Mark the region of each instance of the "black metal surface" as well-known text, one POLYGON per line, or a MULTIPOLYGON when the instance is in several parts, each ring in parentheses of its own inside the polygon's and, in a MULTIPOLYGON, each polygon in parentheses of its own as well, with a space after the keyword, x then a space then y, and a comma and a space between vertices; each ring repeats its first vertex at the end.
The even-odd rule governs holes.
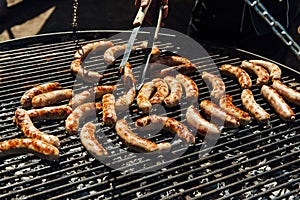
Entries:
MULTIPOLYGON (((169 161, 169 165, 153 172, 137 174, 129 174, 112 169, 91 157, 82 145, 78 135, 70 136, 65 133, 64 120, 37 123, 36 126, 41 130, 59 137, 61 141, 60 157, 57 162, 45 161, 31 154, 7 156, 0 159, 0 199, 46 198, 55 199, 67 198, 72 199, 131 199, 144 198, 159 199, 163 198, 182 199, 193 199, 197 198, 208 199, 239 199, 243 198, 256 199, 260 197, 264 199, 299 199, 300 179, 300 141, 299 130, 300 108, 295 106, 291 105, 296 115, 296 122, 288 123, 282 121, 259 93, 259 89, 255 85, 252 90, 257 100, 271 115, 270 127, 259 125, 254 121, 248 126, 235 129, 223 129, 220 139, 207 156, 199 159, 199 152, 203 143, 201 136, 196 136, 196 144, 190 146, 186 152, 179 158, 169 161)), ((69 67, 76 49, 70 33, 59 33, 7 42, 0 45, 0 141, 24 136, 12 121, 16 108, 20 106, 19 101, 23 93, 34 85, 54 81, 59 81, 64 88, 73 88, 74 78, 69 71, 69 67)), ((191 61, 197 65, 200 72, 205 70, 217 73, 215 65, 219 66, 223 64, 240 64, 241 60, 260 58, 256 55, 211 44, 203 43, 211 57, 196 58, 191 61)), ((227 92, 233 96, 235 105, 241 107, 240 95, 242 90, 234 79, 223 76, 227 92)), ((295 88, 299 87, 300 74, 284 66, 280 65, 283 71, 283 82, 295 88)), ((112 31, 102 32, 82 32, 79 36, 81 44, 113 35, 117 33, 112 31)), ((137 160, 133 157, 119 160, 121 153, 116 152, 112 159, 129 171, 136 164, 148 164, 146 159, 137 160)), ((191 76, 198 85, 200 93, 199 100, 209 98, 209 94, 205 84, 197 74, 191 76)), ((94 70, 105 67, 101 56, 91 58, 88 68, 94 70)), ((103 83, 114 83, 118 81, 117 73, 113 68, 104 70, 111 75, 104 79, 103 83)), ((177 53, 177 47, 170 43, 157 42, 158 48, 177 53)), ((115 143, 119 142, 113 130, 108 127, 102 127, 103 132, 115 143)), ((138 66, 142 61, 138 55, 130 60, 132 66, 138 66)), ((127 42, 121 39, 112 41, 117 44, 122 44, 127 42)), ((177 112, 168 114, 176 116, 177 112)))

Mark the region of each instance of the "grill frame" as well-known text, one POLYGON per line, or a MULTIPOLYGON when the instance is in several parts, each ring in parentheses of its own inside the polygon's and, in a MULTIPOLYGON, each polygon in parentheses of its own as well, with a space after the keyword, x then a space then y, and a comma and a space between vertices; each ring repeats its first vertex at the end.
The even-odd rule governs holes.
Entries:
MULTIPOLYGON (((286 185, 290 188, 300 187, 299 172, 296 168, 300 161, 299 149, 292 152, 299 144, 299 138, 296 125, 299 121, 299 108, 292 106, 296 113, 297 120, 293 123, 289 124, 282 122, 272 111, 272 130, 264 128, 253 122, 249 129, 262 132, 252 132, 247 129, 243 129, 238 132, 225 129, 218 143, 206 158, 198 158, 199 151, 201 146, 201 139, 197 139, 196 145, 190 148, 177 160, 162 170, 140 174, 123 174, 102 165, 88 154, 76 136, 70 137, 65 134, 63 127, 63 121, 59 120, 50 123, 44 122, 37 124, 38 128, 59 136, 66 145, 60 148, 62 156, 58 162, 45 161, 31 155, 11 156, 5 157, 0 163, 0 198, 46 198, 55 199, 68 197, 72 198, 85 199, 97 197, 110 199, 115 198, 130 199, 139 198, 160 198, 165 197, 177 199, 183 198, 190 199, 199 197, 204 198, 247 198, 246 193, 252 191, 252 198, 256 198, 255 193, 259 187, 253 183, 262 177, 266 179, 256 183, 264 189, 264 185, 283 181, 295 175, 295 179, 260 192, 261 197, 268 198, 272 193, 282 189, 281 185, 286 185), (238 168, 248 164, 251 166, 238 173, 238 168), (221 197, 219 193, 225 193, 228 187, 229 195, 221 197), (239 186, 237 180, 240 179, 246 186, 239 186), (250 172, 255 173, 255 169, 258 174, 251 176, 250 172), (275 174, 269 179, 267 178, 270 173, 275 174), (260 167, 268 167, 263 170, 259 172, 260 167), (276 165, 280 161, 284 164, 276 165), (225 155, 230 156, 224 160, 225 155), (146 195, 139 196, 142 192, 146 195), (60 130, 54 130, 59 126, 60 130), (13 186, 5 186, 9 183, 13 186), (15 165, 16 169, 10 168, 15 165), (248 178, 243 177, 249 174, 248 178), (290 153, 285 155, 285 151, 290 153), (279 173, 285 170, 283 174, 279 173)), ((39 82, 34 77, 43 77, 40 73, 45 71, 46 81, 60 81, 64 88, 71 88, 73 81, 72 76, 65 78, 76 49, 72 32, 48 34, 9 41, 1 44, 0 49, 0 60, 1 70, 5 71, 4 75, 9 73, 11 78, 5 79, 0 84, 7 94, 1 91, 1 126, 9 131, 0 130, 2 140, 23 136, 11 120, 14 110, 20 105, 15 103, 26 89, 39 82), (22 59, 27 60, 23 64, 35 67, 29 72, 34 76, 25 78, 23 73, 19 74, 8 68, 17 66, 22 72, 22 66, 17 62, 22 59), (68 47, 58 51, 57 47, 68 47), (19 83, 19 79, 28 81, 19 83), (45 61, 40 63, 39 58, 45 61), (7 82, 11 85, 2 85, 7 82), (62 69, 66 70, 60 75, 62 69), (46 57, 42 52, 47 52, 46 57), (17 81, 12 78, 19 78, 17 81), (50 73, 52 77, 48 77, 50 73)), ((245 59, 267 59, 251 53, 210 43, 205 42, 201 44, 212 54, 215 64, 238 63, 245 59)), ((124 31, 85 31, 79 32, 78 37, 80 43, 111 36, 124 31)), ((242 105, 237 98, 241 90, 233 79, 222 76, 227 88, 233 93, 234 101, 238 106, 242 105)), ((288 83, 295 82, 296 78, 300 78, 300 73, 292 69, 277 63, 283 70, 283 82, 288 83)), ((253 92, 268 112, 273 110, 260 96, 258 88, 254 87, 253 92)), ((196 64, 201 64, 207 71, 215 67, 205 59, 199 59, 196 64)), ((297 195, 298 191, 294 189, 288 194, 284 194, 279 197, 297 195)), ((200 88, 204 88, 204 83, 198 79, 197 83, 200 88)), ((200 93, 201 97, 208 95, 208 89, 200 93)))

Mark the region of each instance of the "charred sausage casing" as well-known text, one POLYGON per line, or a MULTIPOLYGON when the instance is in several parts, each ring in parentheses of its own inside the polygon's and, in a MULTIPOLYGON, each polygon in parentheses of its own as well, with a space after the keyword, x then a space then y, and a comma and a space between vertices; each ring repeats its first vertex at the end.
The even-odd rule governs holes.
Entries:
POLYGON ((225 85, 222 79, 219 77, 213 74, 207 72, 203 72, 202 74, 202 78, 209 87, 209 88, 212 87, 212 89, 210 89, 211 93, 212 100, 217 101, 225 94, 225 85))
POLYGON ((150 103, 149 99, 151 95, 155 89, 155 88, 152 81, 144 84, 138 94, 136 100, 137 100, 137 104, 139 108, 140 109, 145 113, 149 113, 150 109, 151 111, 152 106, 151 101, 150 103))
POLYGON ((238 108, 232 103, 233 99, 229 94, 225 94, 227 95, 222 96, 219 102, 219 106, 228 113, 232 115, 237 118, 242 125, 247 125, 251 120, 251 116, 246 112, 238 108))
POLYGON ((40 131, 35 127, 30 118, 26 110, 18 108, 15 113, 15 119, 14 119, 17 125, 24 134, 26 136, 35 139, 41 140, 55 146, 60 146, 60 142, 58 137, 56 136, 47 134, 40 131))
POLYGON ((286 121, 294 121, 295 119, 295 115, 293 111, 290 107, 276 91, 276 90, 266 85, 265 85, 261 88, 261 92, 263 96, 270 104, 278 114, 280 117, 282 119, 286 121))
POLYGON ((0 142, 0 157, 13 154, 32 153, 44 159, 50 160, 54 160, 58 159, 59 155, 59 151, 57 148, 50 144, 41 140, 34 139, 28 138, 22 138, 20 139, 13 139, 0 142))
POLYGON ((54 82, 52 83, 48 83, 37 86, 32 88, 25 92, 21 98, 20 102, 22 107, 27 108, 31 107, 32 104, 31 104, 33 97, 34 97, 40 94, 48 92, 55 90, 61 89, 62 88, 60 84, 58 82, 54 82))
POLYGON ((182 87, 179 81, 177 81, 175 77, 170 76, 166 76, 164 79, 164 80, 169 86, 170 90, 170 94, 164 100, 164 104, 165 102, 166 107, 174 107, 178 105, 181 99, 183 91, 182 87))
POLYGON ((105 94, 102 99, 103 113, 103 122, 107 125, 112 125, 116 123, 117 119, 116 111, 115 110, 115 98, 113 94, 105 94))
POLYGON ((100 103, 90 102, 92 103, 87 103, 80 105, 70 114, 66 120, 65 124, 67 133, 71 134, 72 135, 77 133, 80 123, 87 117, 92 115, 95 114, 95 115, 102 110, 102 106, 100 103))
POLYGON ((161 104, 166 97, 168 96, 169 92, 169 88, 167 84, 163 79, 157 78, 152 80, 153 84, 153 85, 156 89, 156 91, 154 95, 153 95, 149 101, 152 105, 155 104, 161 104))
POLYGON ((300 105, 300 92, 297 91, 291 88, 284 84, 279 80, 274 80, 272 86, 276 91, 288 101, 291 103, 298 105, 300 105))
POLYGON ((171 144, 167 142, 164 142, 157 144, 149 140, 138 136, 130 130, 126 121, 127 120, 122 119, 120 120, 118 120, 115 127, 116 131, 117 134, 126 145, 133 149, 137 151, 148 152, 158 151, 163 150, 167 150, 171 148, 171 144))
POLYGON ((236 128, 240 126, 239 120, 230 114, 227 113, 222 109, 212 102, 208 100, 202 100, 200 104, 200 108, 203 110, 206 115, 214 121, 214 119, 217 119, 216 123, 219 125, 225 125, 225 127, 232 128, 236 128))
POLYGON ((73 93, 72 89, 65 89, 63 90, 57 90, 45 93, 35 96, 32 100, 32 105, 34 108, 47 106, 55 104, 61 102, 61 101, 71 99, 73 95, 73 93))
POLYGON ((72 109, 68 106, 64 105, 60 106, 56 106, 46 107, 39 109, 32 109, 27 111, 27 112, 29 116, 32 121, 45 120, 64 119, 65 119, 72 113, 72 109))
POLYGON ((244 89, 242 92, 241 97, 242 103, 244 107, 257 121, 261 123, 265 123, 269 121, 270 117, 270 114, 268 113, 256 102, 252 93, 249 89, 244 89))
POLYGON ((146 130, 150 127, 151 128, 159 126, 158 124, 162 124, 163 125, 163 129, 168 131, 174 134, 180 136, 178 137, 184 140, 188 143, 193 143, 195 142, 195 138, 194 136, 188 129, 184 124, 172 118, 154 115, 150 115, 142 118, 139 118, 136 122, 136 127, 141 128, 143 129, 141 130, 146 130))
POLYGON ((177 80, 181 83, 185 90, 186 97, 188 102, 193 103, 198 101, 198 93, 199 95, 197 84, 190 78, 182 74, 177 74, 176 77, 177 80))
POLYGON ((262 87, 260 86, 264 85, 268 84, 269 80, 269 74, 267 70, 259 65, 254 64, 247 61, 243 61, 241 65, 241 67, 247 71, 248 71, 256 75, 257 77, 257 78, 256 82, 257 86, 262 87))
POLYGON ((80 133, 80 138, 83 145, 91 154, 95 156, 99 156, 99 157, 108 155, 108 153, 106 149, 99 143, 95 136, 96 128, 96 127, 93 123, 89 122, 83 126, 83 127, 80 133))
POLYGON ((215 139, 219 138, 221 132, 219 128, 214 124, 209 122, 202 117, 199 112, 194 106, 195 105, 191 105, 187 110, 186 114, 186 118, 189 125, 197 130, 198 134, 205 136, 211 139, 215 139))
POLYGON ((259 65, 267 69, 270 73, 270 79, 273 80, 280 80, 281 78, 281 74, 282 74, 281 70, 278 65, 275 64, 271 62, 262 60, 249 60, 249 62, 255 64, 255 65, 259 65))
POLYGON ((219 69, 223 74, 228 76, 237 78, 240 85, 243 89, 248 89, 252 87, 252 82, 250 77, 246 71, 239 67, 228 64, 224 64, 226 65, 222 65, 219 69))

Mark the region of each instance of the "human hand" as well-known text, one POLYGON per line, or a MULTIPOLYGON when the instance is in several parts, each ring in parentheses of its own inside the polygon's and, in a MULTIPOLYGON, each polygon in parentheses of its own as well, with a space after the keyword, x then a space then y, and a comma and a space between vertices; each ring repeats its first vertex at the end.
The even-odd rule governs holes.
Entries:
MULTIPOLYGON (((157 18, 160 6, 162 5, 163 6, 163 10, 162 19, 163 19, 167 18, 168 14, 168 0, 152 0, 152 2, 147 13, 146 17, 146 21, 151 24, 156 23, 153 21, 157 18)), ((149 4, 149 0, 135 0, 135 5, 137 8, 142 7, 144 8, 145 7, 149 4)))

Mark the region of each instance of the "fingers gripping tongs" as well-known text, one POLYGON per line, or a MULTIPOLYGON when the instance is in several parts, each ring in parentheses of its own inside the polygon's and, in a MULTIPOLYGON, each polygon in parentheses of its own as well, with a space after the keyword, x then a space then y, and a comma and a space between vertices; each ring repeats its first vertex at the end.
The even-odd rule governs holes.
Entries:
MULTIPOLYGON (((144 19, 151 3, 151 0, 150 0, 148 6, 144 8, 140 7, 133 24, 135 27, 132 32, 131 34, 127 45, 120 65, 119 68, 120 72, 124 68, 129 58, 135 39, 144 19)), ((154 43, 154 41, 157 37, 159 29, 162 19, 162 6, 159 11, 159 14, 156 28, 154 32, 150 32, 149 38, 147 46, 145 53, 145 57, 143 63, 140 74, 139 74, 137 87, 138 91, 144 83, 145 75, 147 74, 147 70, 151 55, 152 50, 154 43)))

